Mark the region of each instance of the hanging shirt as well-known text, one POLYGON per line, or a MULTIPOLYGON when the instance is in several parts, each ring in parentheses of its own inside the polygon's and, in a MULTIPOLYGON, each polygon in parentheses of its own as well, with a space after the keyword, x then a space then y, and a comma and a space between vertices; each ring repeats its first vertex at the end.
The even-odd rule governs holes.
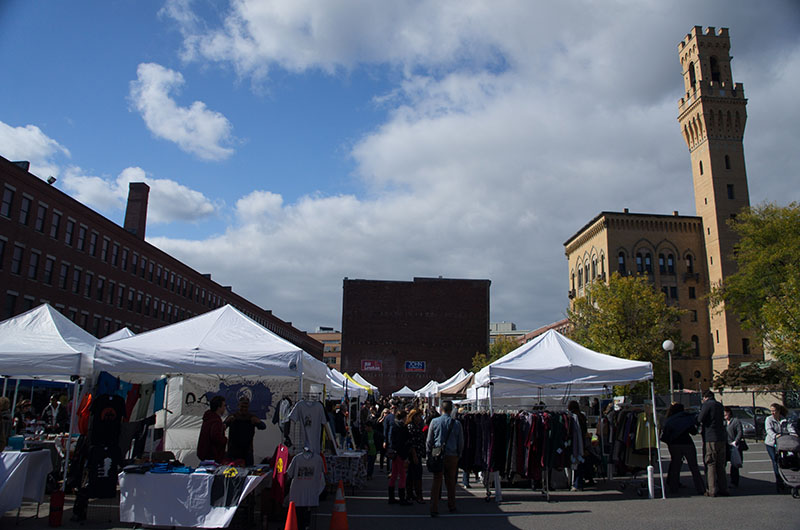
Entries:
POLYGON ((118 446, 120 434, 120 426, 125 416, 125 402, 120 396, 106 394, 97 397, 91 404, 92 425, 91 426, 91 445, 118 446))
POLYGON ((273 468, 273 483, 271 490, 272 496, 279 505, 283 503, 285 493, 286 475, 288 467, 289 451, 287 445, 279 444, 276 449, 273 459, 274 470, 273 468))
POLYGON ((321 449, 321 442, 320 442, 322 426, 327 423, 325 412, 321 403, 303 400, 296 404, 288 416, 289 420, 297 422, 300 424, 303 437, 303 445, 310 448, 314 454, 319 454, 321 449))
POLYGON ((319 497, 325 486, 325 481, 322 457, 316 453, 308 453, 304 452, 294 457, 288 469, 287 474, 292 480, 289 496, 289 500, 295 503, 296 506, 319 506, 319 497))

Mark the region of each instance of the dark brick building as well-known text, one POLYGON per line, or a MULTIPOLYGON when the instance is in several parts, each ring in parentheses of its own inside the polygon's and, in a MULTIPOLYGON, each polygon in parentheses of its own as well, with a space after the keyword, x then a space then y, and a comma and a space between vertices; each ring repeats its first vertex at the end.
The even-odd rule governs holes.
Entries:
POLYGON ((227 304, 231 304, 273 332, 318 358, 322 358, 322 344, 274 315, 212 280, 210 274, 202 274, 144 240, 149 189, 145 183, 131 183, 124 227, 118 225, 28 172, 28 163, 14 163, 0 157, 0 291, 3 303, 0 313, 0 321, 47 302, 90 333, 100 338, 125 326, 137 333, 176 322, 227 304))
POLYGON ((470 369, 472 357, 477 353, 487 353, 489 343, 489 321, 490 281, 434 278, 414 278, 413 282, 345 279, 343 288, 342 337, 342 370, 351 374, 357 371, 384 394, 388 394, 406 385, 415 390, 432 379, 441 381, 463 368, 470 369))

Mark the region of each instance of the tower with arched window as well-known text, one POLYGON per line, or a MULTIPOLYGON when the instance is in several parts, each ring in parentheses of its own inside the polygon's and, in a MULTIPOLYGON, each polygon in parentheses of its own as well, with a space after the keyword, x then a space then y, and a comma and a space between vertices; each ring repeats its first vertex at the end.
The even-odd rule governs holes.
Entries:
MULTIPOLYGON (((679 57, 683 72, 685 93, 679 101, 679 121, 682 133, 690 153, 697 215, 702 218, 709 284, 714 287, 735 271, 735 263, 732 258, 737 237, 728 224, 743 207, 750 206, 744 156, 743 139, 746 117, 746 101, 742 83, 734 83, 731 69, 730 40, 727 28, 708 27, 704 32, 701 26, 695 26, 678 45, 679 57)), ((712 309, 710 313, 710 327, 713 369, 720 371, 740 361, 749 342, 749 336, 742 331, 737 317, 729 312, 712 309)))

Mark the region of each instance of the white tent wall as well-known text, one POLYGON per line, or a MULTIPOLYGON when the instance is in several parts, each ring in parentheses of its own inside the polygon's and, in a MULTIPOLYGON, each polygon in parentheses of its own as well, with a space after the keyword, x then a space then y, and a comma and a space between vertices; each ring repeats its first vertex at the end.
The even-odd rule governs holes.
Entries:
MULTIPOLYGON (((271 422, 277 402, 284 396, 289 396, 293 403, 297 402, 298 383, 296 378, 283 378, 192 375, 169 378, 167 394, 167 409, 173 413, 167 415, 166 431, 164 443, 164 450, 173 452, 178 460, 191 466, 197 465, 199 461, 196 455, 197 442, 202 422, 202 415, 209 409, 208 404, 212 396, 219 395, 225 396, 227 412, 232 413, 238 409, 238 399, 244 395, 251 399, 250 411, 258 416, 267 426, 266 430, 256 430, 254 440, 254 461, 258 464, 264 457, 271 457, 281 440, 281 434, 277 425, 271 422)), ((312 392, 312 382, 304 383, 304 392, 312 392)), ((159 415, 163 418, 163 412, 159 415)))

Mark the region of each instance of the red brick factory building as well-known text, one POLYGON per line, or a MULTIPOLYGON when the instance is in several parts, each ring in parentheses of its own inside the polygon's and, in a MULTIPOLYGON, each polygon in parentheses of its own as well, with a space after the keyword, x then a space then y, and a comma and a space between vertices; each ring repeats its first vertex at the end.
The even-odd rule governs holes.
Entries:
POLYGON ((475 353, 487 353, 489 345, 489 322, 490 280, 427 278, 415 278, 411 281, 383 281, 352 279, 345 278, 343 286, 342 331, 342 370, 351 374, 357 372, 387 395, 406 385, 416 390, 432 379, 441 381, 451 376, 461 368, 469 369, 475 353))
POLYGON ((268 329, 318 358, 322 358, 322 344, 266 310, 212 280, 210 274, 202 274, 144 240, 149 189, 145 183, 131 183, 123 228, 28 171, 28 162, 11 162, 0 156, 0 293, 3 297, 0 321, 47 302, 87 331, 100 338, 124 327, 138 333, 189 318, 227 304, 232 305, 268 329))

